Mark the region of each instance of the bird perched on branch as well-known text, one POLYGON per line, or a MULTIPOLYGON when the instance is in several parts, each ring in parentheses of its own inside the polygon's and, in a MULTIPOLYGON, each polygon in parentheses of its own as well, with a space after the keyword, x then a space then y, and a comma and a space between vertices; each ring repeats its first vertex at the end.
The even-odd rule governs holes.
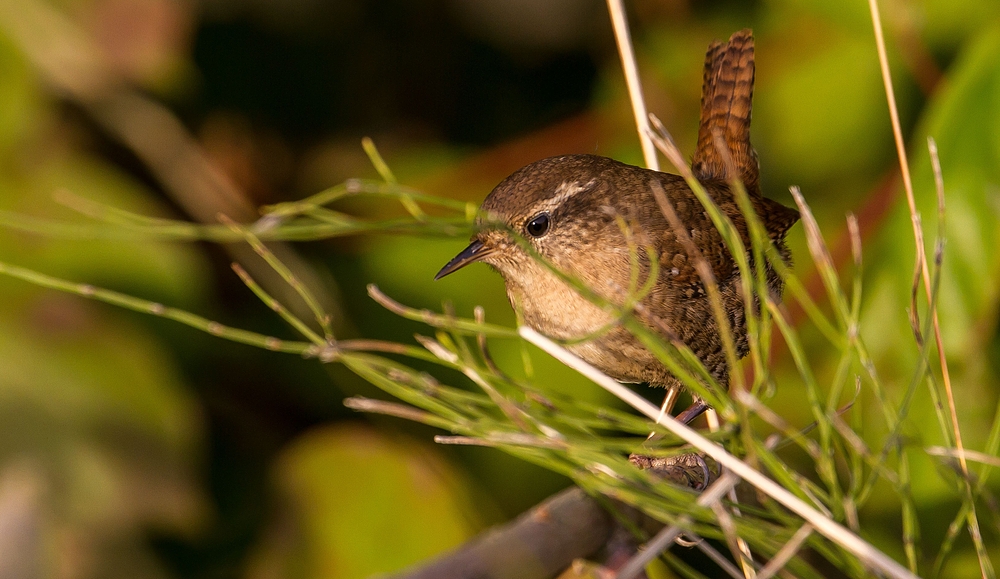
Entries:
MULTIPOLYGON (((740 274, 734 258, 701 202, 682 177, 629 165, 595 155, 567 155, 544 159, 523 167, 501 182, 485 199, 473 241, 437 274, 437 279, 479 260, 501 272, 512 306, 521 311, 525 323, 544 335, 568 342, 567 348, 618 381, 678 388, 679 380, 631 333, 620 325, 614 306, 630 305, 637 320, 670 340, 686 343, 712 376, 725 385, 730 370, 706 283, 706 270, 716 285, 738 358, 749 352, 740 274), (531 254, 536 252, 553 267, 589 287, 604 305, 589 299, 531 254), (660 189, 668 205, 662 207, 653 192, 660 189), (671 226, 670 211, 677 217, 671 226)), ((749 252, 749 231, 730 182, 741 180, 756 213, 782 258, 789 258, 784 236, 798 218, 798 212, 761 196, 757 156, 749 140, 755 70, 753 36, 749 29, 734 33, 727 43, 711 43, 706 56, 697 149, 692 162, 693 173, 722 213, 730 219, 749 252)), ((767 284, 770 292, 780 296, 783 280, 767 266, 767 284)), ((698 399, 677 418, 688 422, 706 408, 698 399)))

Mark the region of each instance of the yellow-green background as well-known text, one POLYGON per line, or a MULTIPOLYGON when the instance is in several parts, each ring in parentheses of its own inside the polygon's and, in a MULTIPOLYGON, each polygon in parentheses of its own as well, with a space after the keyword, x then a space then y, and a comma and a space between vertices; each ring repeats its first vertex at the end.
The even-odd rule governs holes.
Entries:
MULTIPOLYGON (((353 578, 401 568, 458 544, 486 526, 509 519, 568 482, 489 449, 438 448, 431 429, 355 415, 340 404, 345 395, 378 395, 374 388, 339 368, 233 344, 166 322, 6 279, 0 281, 0 521, 13 522, 14 533, 0 534, 0 553, 14 553, 36 577, 353 578)), ((300 198, 352 177, 375 177, 358 143, 371 135, 401 182, 435 195, 479 202, 507 173, 543 155, 589 151, 640 164, 640 156, 608 20, 601 2, 221 0, 65 0, 52 5, 100 50, 116 76, 172 109, 216 164, 258 205, 300 198)), ((766 194, 790 204, 788 185, 800 185, 832 245, 844 248, 844 213, 859 214, 865 233, 865 296, 862 332, 895 399, 910 379, 918 353, 906 318, 914 253, 866 1, 793 0, 702 2, 641 0, 628 5, 649 105, 690 155, 695 131, 704 48, 744 26, 755 29, 758 66, 753 128, 766 194)), ((881 5, 904 132, 910 148, 916 195, 928 232, 936 232, 935 203, 925 138, 933 134, 939 145, 949 208, 940 315, 967 448, 981 449, 997 404, 997 307, 1000 297, 1000 2, 977 0, 889 0, 881 5)), ((0 209, 41 217, 81 219, 52 200, 60 190, 152 216, 187 217, 137 158, 46 81, 15 41, 0 30, 0 209)), ((186 309, 228 324, 282 336, 292 335, 231 273, 226 253, 208 244, 65 239, 0 229, 0 259, 60 277, 99 285, 186 309)), ((479 265, 435 283, 432 276, 465 240, 374 235, 297 246, 340 305, 342 335, 409 340, 420 327, 385 312, 366 297, 365 285, 373 282, 405 304, 434 308, 447 298, 463 316, 482 304, 491 322, 514 323, 498 276, 479 265)), ((932 557, 958 504, 939 463, 916 460, 912 486, 922 525, 921 547, 932 557)), ((899 507, 888 494, 862 511, 865 536, 901 559, 899 507)), ((771 405, 793 425, 811 420, 788 356, 775 359, 779 390, 771 405)), ((534 372, 552 388, 603 401, 596 389, 537 354, 534 372)), ((917 392, 906 437, 915 445, 941 443, 925 389, 917 392)), ((969 542, 962 538, 944 574, 962 578, 978 572, 969 542)), ((516 376, 523 373, 519 349, 499 341, 493 348, 499 364, 516 376)), ((820 340, 803 328, 821 379, 833 369, 820 340)), ((790 236, 800 276, 812 276, 800 226, 790 236)), ((984 535, 995 556, 1000 533, 995 516, 985 516, 984 535)), ((3 1, 3 19, 18 19, 18 0, 3 1)), ((354 211, 377 215, 380 206, 356 202, 354 211)), ((877 412, 864 398, 852 413, 877 412)), ((874 441, 885 433, 861 430, 874 441)))

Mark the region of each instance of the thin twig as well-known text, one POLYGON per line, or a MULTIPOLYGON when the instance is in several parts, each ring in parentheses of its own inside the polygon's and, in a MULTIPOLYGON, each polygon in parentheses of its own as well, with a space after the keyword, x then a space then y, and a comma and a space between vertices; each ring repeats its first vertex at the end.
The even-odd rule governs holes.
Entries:
POLYGON ((791 558, 795 555, 812 532, 814 528, 806 522, 792 537, 768 562, 760 571, 757 576, 757 579, 769 579, 784 567, 791 558))
POLYGON ((722 570, 735 579, 745 579, 746 576, 721 553, 713 547, 709 542, 702 539, 693 533, 685 533, 688 537, 695 541, 695 546, 719 566, 722 570))
POLYGON ((627 20, 622 0, 608 0, 607 4, 611 18, 619 53, 623 67, 645 163, 648 168, 659 171, 659 165, 655 149, 649 135, 647 110, 642 93, 642 89, 627 20))
MULTIPOLYGON (((397 186, 398 182, 395 176, 377 149, 373 140, 369 137, 362 138, 362 147, 379 174, 388 185, 393 186, 397 186)), ((412 196, 403 191, 399 197, 400 202, 410 215, 419 222, 423 222, 427 220, 427 215, 414 200, 412 196)))
MULTIPOLYGON (((489 350, 486 336, 483 332, 476 333, 477 344, 479 348, 480 354, 489 371, 501 377, 507 378, 505 373, 497 366, 489 350)), ((483 307, 477 305, 474 309, 474 318, 477 324, 485 324, 485 311, 483 307)))
POLYGON ((350 397, 343 400, 344 406, 355 411, 379 414, 401 418, 420 423, 426 422, 428 418, 437 418, 436 416, 425 411, 402 404, 363 397, 350 397))
POLYGON ((436 313, 426 309, 417 309, 406 306, 390 298, 374 284, 369 284, 367 288, 370 297, 381 305, 394 313, 408 319, 419 321, 436 328, 445 328, 467 334, 484 334, 497 337, 516 337, 516 332, 507 327, 490 324, 480 324, 470 320, 436 313))
POLYGON ((971 450, 961 450, 940 446, 931 446, 924 449, 928 455, 945 457, 958 458, 962 455, 968 460, 994 466, 1000 467, 1000 458, 977 451, 971 450))
POLYGON ((245 240, 252 248, 298 295, 312 313, 317 323, 322 330, 327 341, 332 341, 334 337, 331 325, 331 316, 325 312, 319 301, 312 293, 307 285, 301 282, 297 275, 291 270, 249 229, 237 223, 224 214, 219 214, 218 219, 225 225, 234 231, 242 234, 245 240))
MULTIPOLYGON (((929 304, 931 303, 931 280, 925 252, 922 228, 916 206, 909 166, 899 119, 877 0, 869 0, 869 6, 876 39, 876 43, 882 77, 888 103, 891 122, 916 244, 916 249, 926 296, 929 304)), ((965 479, 967 489, 971 497, 968 466, 965 459, 964 447, 955 404, 948 366, 939 325, 937 309, 933 308, 931 312, 935 340, 945 389, 951 415, 952 427, 960 465, 965 479)), ((935 144, 932 139, 928 141, 934 173, 939 205, 939 211, 943 211, 943 182, 935 144)), ((970 532, 975 542, 980 534, 978 523, 973 504, 969 517, 970 532)), ((980 556, 979 561, 982 573, 986 576, 993 576, 991 564, 980 556)))
POLYGON ((288 323, 297 331, 313 343, 322 346, 327 342, 317 334, 301 320, 293 314, 279 301, 274 298, 269 294, 246 272, 244 268, 234 261, 230 266, 244 284, 266 305, 288 323))
POLYGON ((312 356, 318 355, 319 351, 316 345, 307 342, 289 341, 241 329, 230 327, 186 311, 91 285, 72 282, 6 263, 0 261, 0 275, 6 275, 23 280, 36 285, 74 294, 142 313, 167 318, 219 337, 269 350, 312 356))
POLYGON ((716 501, 710 505, 712 510, 715 515, 726 542, 734 559, 740 562, 744 577, 747 579, 753 579, 756 575, 753 565, 752 559, 747 559, 747 555, 741 545, 732 516, 721 502, 716 501))
POLYGON ((433 440, 438 444, 495 447, 514 446, 522 446, 553 449, 566 451, 568 447, 566 443, 558 440, 545 438, 526 434, 514 433, 494 433, 483 437, 451 436, 436 435, 433 440))
MULTIPOLYGON (((965 459, 964 446, 958 419, 956 406, 937 317, 936 307, 932 312, 933 318, 935 338, 942 370, 942 377, 949 406, 950 416, 955 438, 956 447, 959 452, 959 459, 964 476, 968 479, 969 475, 968 467, 965 459)), ((944 232, 945 200, 943 176, 936 142, 932 137, 928 137, 928 149, 934 177, 939 219, 938 228, 944 232)), ((939 243, 935 253, 937 257, 943 250, 939 243)), ((928 300, 930 300, 929 294, 930 290, 928 289, 928 300)))

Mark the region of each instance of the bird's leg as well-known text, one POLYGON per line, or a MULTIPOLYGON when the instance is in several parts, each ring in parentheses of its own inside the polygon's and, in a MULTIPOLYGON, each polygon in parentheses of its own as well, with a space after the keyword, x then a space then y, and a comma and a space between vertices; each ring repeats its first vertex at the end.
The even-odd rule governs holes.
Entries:
MULTIPOLYGON (((629 461, 638 468, 644 470, 648 469, 661 475, 670 472, 672 468, 676 468, 681 461, 694 459, 694 466, 699 466, 702 476, 702 485, 688 485, 699 490, 707 487, 711 474, 703 458, 699 455, 695 454, 666 457, 655 457, 632 453, 629 457, 629 461)), ((709 408, 703 400, 696 398, 692 405, 679 414, 675 419, 685 424, 689 423, 709 408)), ((669 388, 667 396, 671 406, 676 401, 676 397, 679 387, 675 386, 669 388)), ((651 433, 644 444, 647 444, 659 438, 655 433, 651 433)), ((664 407, 661 411, 661 417, 664 412, 669 412, 665 400, 664 407)))
POLYGON ((679 421, 684 424, 688 424, 708 409, 708 405, 701 399, 696 399, 690 406, 675 417, 679 421))
POLYGON ((661 414, 670 413, 676 403, 681 388, 677 385, 669 386, 663 402, 661 406, 661 414))
MULTIPOLYGON (((662 421, 663 417, 671 412, 677 400, 680 390, 680 386, 676 385, 667 386, 667 391, 659 413, 655 421, 658 425, 662 421)), ((662 436, 653 431, 647 437, 646 441, 647 443, 655 441, 661 438, 662 436)))

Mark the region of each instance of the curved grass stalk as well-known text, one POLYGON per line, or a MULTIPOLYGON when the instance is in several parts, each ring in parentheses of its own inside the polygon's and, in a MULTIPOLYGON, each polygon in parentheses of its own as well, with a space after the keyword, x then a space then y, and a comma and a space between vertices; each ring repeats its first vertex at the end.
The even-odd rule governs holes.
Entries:
POLYGON ((87 284, 72 282, 0 261, 0 274, 20 279, 39 286, 62 291, 142 313, 173 320, 218 337, 268 350, 298 354, 309 357, 319 356, 319 348, 314 344, 307 342, 290 341, 224 325, 189 312, 87 284))

